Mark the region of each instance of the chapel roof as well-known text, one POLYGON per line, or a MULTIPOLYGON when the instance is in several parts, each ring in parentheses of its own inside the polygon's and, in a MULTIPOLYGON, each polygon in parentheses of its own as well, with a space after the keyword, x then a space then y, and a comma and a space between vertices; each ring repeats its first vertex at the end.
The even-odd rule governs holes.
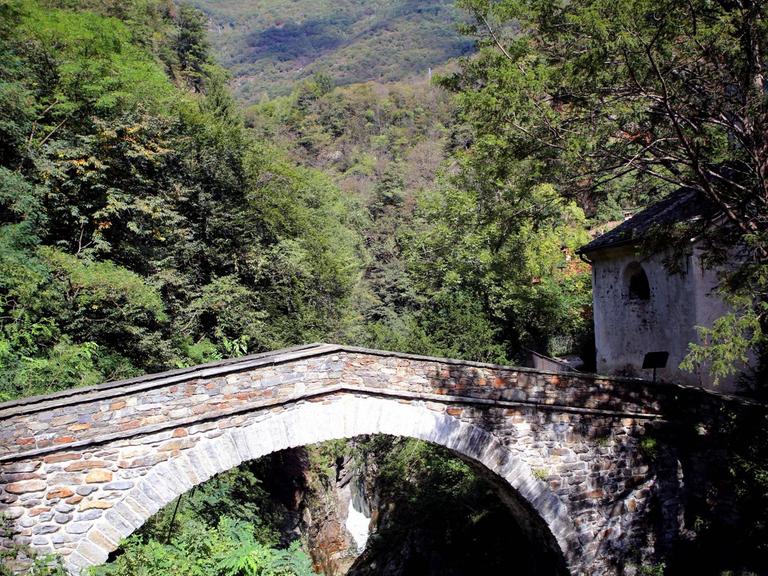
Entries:
POLYGON ((715 211, 711 203, 698 191, 691 188, 683 187, 671 193, 663 199, 646 208, 620 224, 608 232, 597 237, 587 244, 578 249, 577 254, 587 254, 609 248, 637 244, 658 230, 682 222, 688 222, 704 217, 710 217, 715 211))

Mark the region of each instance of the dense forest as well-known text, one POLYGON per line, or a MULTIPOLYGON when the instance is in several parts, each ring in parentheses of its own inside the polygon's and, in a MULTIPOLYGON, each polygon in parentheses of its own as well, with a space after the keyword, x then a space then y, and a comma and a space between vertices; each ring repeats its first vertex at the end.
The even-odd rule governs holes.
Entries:
MULTIPOLYGON (((570 200, 559 198, 548 185, 536 186, 534 203, 551 203, 551 210, 541 217, 516 217, 515 228, 477 212, 478 192, 461 182, 466 125, 460 125, 450 93, 426 83, 388 84, 369 83, 327 91, 324 77, 315 77, 289 96, 247 109, 246 120, 256 133, 274 142, 282 142, 296 160, 330 175, 345 195, 357 198, 365 213, 361 229, 367 251, 363 277, 366 297, 358 306, 367 327, 364 333, 352 334, 354 341, 385 348, 498 362, 525 360, 527 347, 561 355, 579 349, 589 338, 589 268, 575 257, 575 249, 587 241, 589 223, 582 208, 570 200)), ((622 218, 622 210, 616 207, 608 217, 622 218)))
MULTIPOLYGON (((592 235, 681 185, 695 187, 727 209, 730 226, 709 237, 714 257, 725 258, 736 237, 749 248, 745 263, 722 283, 734 310, 706 334, 709 346, 693 348, 689 365, 708 362, 724 374, 750 349, 764 350, 768 293, 766 212, 766 105, 759 53, 766 47, 765 6, 750 3, 670 2, 666 11, 645 0, 550 2, 461 0, 460 13, 447 2, 342 3, 348 22, 334 17, 339 5, 322 2, 226 3, 200 0, 194 7, 165 0, 0 0, 0 401, 315 341, 327 341, 500 363, 524 362, 529 350, 557 356, 578 355, 589 369, 593 350, 589 267, 574 254, 592 235), (429 83, 423 71, 465 53, 429 83), (214 43, 226 69, 211 54, 214 43), (461 19, 465 37, 453 28, 461 19)), ((163 511, 95 574, 310 574, 317 568, 282 524, 286 509, 264 483, 275 472, 274 461, 247 464, 199 488, 179 509, 163 511)), ((399 523, 446 512, 440 503, 457 496, 490 524, 462 525, 454 515, 444 519, 457 537, 478 538, 497 521, 496 502, 475 470, 436 447, 376 438, 308 449, 307 477, 317 476, 340 456, 381 462, 369 479, 392 500, 416 494, 399 523)), ((765 566, 768 499, 768 443, 737 440, 768 437, 768 424, 745 428, 735 421, 733 453, 726 462, 749 526, 738 538, 744 566, 765 566)), ((692 558, 717 536, 717 522, 706 518, 693 531, 692 558)), ((33 574, 59 573, 44 557, 33 574)), ((661 239, 673 246, 690 228, 661 239)))

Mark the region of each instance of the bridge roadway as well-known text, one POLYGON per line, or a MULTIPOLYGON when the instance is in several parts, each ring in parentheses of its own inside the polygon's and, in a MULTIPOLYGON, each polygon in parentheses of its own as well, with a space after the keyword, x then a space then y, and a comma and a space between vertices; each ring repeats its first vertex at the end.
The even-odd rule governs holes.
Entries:
POLYGON ((0 509, 12 528, 0 547, 20 546, 60 555, 71 575, 104 561, 122 540, 173 499, 216 474, 277 450, 334 439, 379 433, 417 438, 447 447, 492 474, 507 490, 506 502, 516 508, 531 539, 560 557, 563 574, 625 574, 628 566, 649 562, 674 541, 681 528, 681 473, 675 457, 649 456, 642 438, 670 436, 670 414, 702 413, 724 399, 698 389, 577 373, 557 374, 526 369, 325 344, 314 344, 0 404, 0 509))

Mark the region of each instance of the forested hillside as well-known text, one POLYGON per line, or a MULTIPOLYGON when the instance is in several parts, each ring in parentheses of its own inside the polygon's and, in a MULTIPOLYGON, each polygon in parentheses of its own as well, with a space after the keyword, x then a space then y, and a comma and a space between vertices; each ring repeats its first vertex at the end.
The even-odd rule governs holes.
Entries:
MULTIPOLYGON (((528 349, 550 354, 580 353, 588 366, 591 322, 589 268, 574 255, 592 227, 614 220, 671 188, 667 180, 629 171, 590 170, 580 160, 597 141, 589 131, 572 137, 565 149, 549 146, 537 131, 554 129, 536 124, 536 107, 526 95, 542 89, 534 73, 519 67, 491 40, 455 74, 443 77, 437 86, 422 81, 387 84, 372 82, 340 88, 329 74, 317 74, 295 85, 290 94, 241 110, 227 91, 227 76, 210 55, 203 16, 194 9, 159 0, 137 2, 43 3, 17 0, 3 5, 2 183, 2 395, 12 397, 315 340, 330 340, 415 352, 501 362, 524 360, 528 349)), ((547 115, 566 114, 568 109, 555 107, 547 115)))
POLYGON ((193 0, 192 4, 201 9, 210 19, 210 37, 217 57, 233 74, 234 95, 246 102, 257 102, 266 97, 290 92, 295 82, 305 79, 316 73, 328 73, 338 85, 367 81, 395 81, 414 76, 426 77, 429 70, 471 50, 472 42, 457 32, 461 14, 450 0, 390 0, 375 2, 360 0, 310 0, 298 2, 291 0, 193 0))
MULTIPOLYGON (((584 237, 585 215, 575 206, 517 237, 476 216, 474 193, 457 187, 462 164, 452 155, 464 147, 465 132, 448 93, 424 82, 332 88, 338 80, 319 74, 293 87, 290 94, 241 112, 227 89, 227 76, 211 57, 201 14, 162 0, 127 2, 16 1, 0 5, 0 203, 0 399, 10 399, 316 340, 326 340, 501 362, 520 357, 520 344, 548 347, 560 333, 569 344, 588 324, 584 308, 589 296, 585 267, 569 265, 569 255, 584 237), (550 294, 551 308, 537 307, 537 294, 550 294), (567 251, 558 236, 567 230, 567 251)), ((106 574, 310 574, 312 569, 305 554, 282 532, 284 509, 261 490, 262 479, 274 474, 259 464, 232 471, 189 497, 176 520, 168 509, 125 545, 117 561, 97 571, 106 574)), ((442 473, 395 482, 401 489, 453 495, 456 481, 475 487, 480 482, 468 468, 447 455, 404 442, 389 448, 393 464, 381 467, 381 474, 415 460, 442 473)), ((477 535, 487 524, 467 524, 449 515, 455 534, 477 535)), ((417 533, 406 527, 393 533, 399 548, 417 533)), ((475 509, 492 510, 495 501, 482 491, 475 509)), ((439 501, 428 499, 420 516, 445 509, 439 501)), ((38 573, 59 573, 42 557, 38 573)), ((446 539, 439 531, 429 536, 436 542, 446 539)))

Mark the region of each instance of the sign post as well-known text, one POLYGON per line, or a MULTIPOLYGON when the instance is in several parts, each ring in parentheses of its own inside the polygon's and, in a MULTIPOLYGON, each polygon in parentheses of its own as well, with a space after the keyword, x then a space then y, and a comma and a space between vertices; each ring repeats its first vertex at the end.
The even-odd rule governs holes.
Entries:
POLYGON ((665 351, 660 351, 656 352, 650 352, 645 354, 643 362, 642 369, 653 369, 653 382, 656 383, 656 370, 659 368, 665 368, 669 357, 669 352, 665 351))

